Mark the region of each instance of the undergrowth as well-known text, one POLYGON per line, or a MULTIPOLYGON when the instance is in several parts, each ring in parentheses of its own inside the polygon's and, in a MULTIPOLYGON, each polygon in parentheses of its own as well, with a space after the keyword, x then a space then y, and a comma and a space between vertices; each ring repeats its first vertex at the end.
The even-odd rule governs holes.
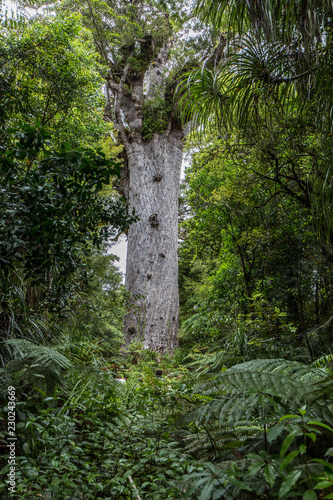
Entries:
POLYGON ((7 342, 14 356, 0 371, 1 392, 2 396, 0 443, 3 454, 1 461, 1 475, 5 478, 9 471, 7 443, 8 387, 16 387, 16 454, 17 460, 16 493, 11 496, 4 480, 0 487, 1 498, 34 499, 180 499, 283 499, 295 497, 310 500, 333 497, 333 413, 331 356, 324 356, 309 364, 280 359, 255 359, 227 367, 223 363, 223 353, 196 353, 181 365, 175 357, 161 358, 137 345, 133 347, 129 356, 96 357, 96 351, 92 350, 91 363, 87 363, 88 344, 83 354, 79 349, 73 352, 66 343, 42 345, 26 340, 18 339, 7 342))

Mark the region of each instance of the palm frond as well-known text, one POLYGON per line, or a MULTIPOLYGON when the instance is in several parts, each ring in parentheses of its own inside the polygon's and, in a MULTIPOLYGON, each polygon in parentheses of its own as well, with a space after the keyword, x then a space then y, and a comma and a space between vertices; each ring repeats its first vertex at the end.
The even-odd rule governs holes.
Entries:
MULTIPOLYGON (((264 122, 267 111, 284 112, 290 104, 295 109, 297 95, 297 79, 307 78, 311 70, 306 71, 303 76, 304 67, 300 64, 296 66, 290 62, 290 55, 284 44, 278 42, 271 44, 260 42, 251 35, 244 35, 241 40, 235 42, 229 55, 221 64, 219 68, 213 69, 204 66, 199 70, 185 74, 179 84, 176 91, 179 97, 179 111, 184 121, 190 121, 193 129, 200 127, 205 128, 210 123, 214 122, 221 126, 233 125, 237 127, 245 127, 251 121, 251 125, 264 122)), ((303 101, 299 99, 299 112, 303 107, 303 101)))
POLYGON ((327 31, 332 14, 333 8, 331 2, 327 0, 307 0, 303 2, 292 0, 277 2, 270 0, 260 0, 255 2, 239 0, 197 0, 195 12, 208 22, 212 23, 215 27, 226 28, 230 35, 236 31, 241 34, 247 32, 251 29, 258 34, 262 33, 266 39, 273 41, 281 38, 287 43, 298 33, 305 45, 312 45, 321 41, 323 32, 327 31))
POLYGON ((221 117, 221 104, 223 100, 223 95, 218 71, 204 67, 195 71, 185 73, 178 85, 175 93, 179 96, 178 105, 178 110, 184 123, 190 122, 192 130, 198 130, 208 128, 209 124, 216 123, 221 117))

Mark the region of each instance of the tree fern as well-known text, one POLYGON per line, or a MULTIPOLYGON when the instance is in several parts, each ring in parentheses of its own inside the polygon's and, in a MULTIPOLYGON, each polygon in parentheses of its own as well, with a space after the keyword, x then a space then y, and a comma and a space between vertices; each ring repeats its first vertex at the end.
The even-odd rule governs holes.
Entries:
POLYGON ((64 385, 63 372, 73 367, 72 362, 54 347, 50 347, 35 344, 27 340, 21 339, 13 339, 5 342, 5 344, 10 346, 13 350, 13 359, 6 364, 2 371, 0 390, 5 392, 6 388, 5 384, 10 377, 13 385, 18 385, 22 388, 25 385, 30 384, 38 386, 43 385, 47 390, 52 392, 56 385, 64 385))
POLYGON ((210 376, 201 376, 201 382, 195 387, 194 392, 209 397, 209 401, 200 405, 194 410, 188 413, 186 421, 193 421, 198 425, 206 425, 212 420, 218 421, 220 428, 226 424, 235 427, 242 420, 250 421, 254 417, 258 422, 267 420, 267 415, 271 415, 273 420, 279 406, 281 415, 287 412, 293 402, 300 404, 306 402, 313 405, 315 415, 324 417, 331 422, 333 415, 330 407, 322 405, 321 400, 326 397, 333 386, 333 375, 328 376, 325 370, 300 363, 281 359, 265 359, 246 362, 210 376))
POLYGON ((188 368, 194 369, 201 374, 203 374, 220 370, 225 366, 225 362, 230 359, 229 358, 230 353, 226 350, 220 350, 218 351, 205 353, 199 352, 193 352, 188 355, 186 359, 188 368))
POLYGON ((329 371, 331 371, 331 367, 333 366, 333 354, 329 354, 320 357, 311 364, 312 367, 321 368, 323 368, 329 371))

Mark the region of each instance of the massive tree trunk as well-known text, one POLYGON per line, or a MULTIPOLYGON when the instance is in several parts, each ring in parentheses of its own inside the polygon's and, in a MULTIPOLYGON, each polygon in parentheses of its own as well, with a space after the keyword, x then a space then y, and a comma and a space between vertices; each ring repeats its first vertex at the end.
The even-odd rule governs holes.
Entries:
MULTIPOLYGON (((177 334, 179 317, 177 243, 178 239, 178 198, 182 153, 182 131, 175 118, 173 96, 182 58, 171 50, 172 44, 184 39, 184 33, 180 32, 180 19, 187 23, 188 17, 186 5, 181 2, 169 3, 146 0, 120 0, 116 2, 92 2, 88 0, 68 1, 73 9, 79 9, 84 22, 93 33, 96 46, 103 62, 108 69, 105 88, 107 101, 105 116, 116 128, 125 152, 125 163, 122 175, 122 186, 130 208, 134 208, 139 220, 129 228, 126 285, 129 292, 128 313, 124 319, 125 345, 141 340, 145 348, 161 352, 171 352, 177 344, 177 334)), ((193 59, 193 52, 191 47, 188 55, 193 59)))
MULTIPOLYGON (((179 313, 177 256, 178 226, 178 195, 182 154, 182 132, 173 115, 173 94, 179 62, 170 49, 176 38, 180 19, 188 20, 186 5, 181 2, 171 4, 149 0, 120 0, 116 2, 92 2, 88 0, 67 1, 73 10, 78 9, 86 26, 93 32, 95 44, 108 71, 106 78, 106 92, 107 104, 104 115, 117 129, 126 154, 126 160, 122 177, 123 188, 131 209, 134 208, 140 220, 131 226, 128 236, 128 246, 126 284, 129 291, 129 309, 124 321, 126 346, 134 341, 143 341, 144 347, 159 351, 172 351, 176 345, 179 313)), ((192 48, 188 54, 193 59, 192 48)), ((181 32, 179 40, 185 38, 181 32)))
MULTIPOLYGON (((182 130, 174 118, 170 102, 164 102, 166 113, 163 118, 167 128, 161 133, 155 133, 150 140, 143 140, 143 111, 145 105, 157 105, 160 113, 161 102, 167 94, 165 76, 171 44, 167 39, 144 73, 129 74, 125 65, 121 81, 129 83, 131 91, 127 93, 117 85, 117 102, 115 108, 115 113, 127 154, 127 176, 124 176, 124 185, 130 207, 134 209, 141 220, 130 227, 128 238, 126 285, 130 293, 128 312, 124 320, 126 346, 135 341, 142 341, 145 348, 163 352, 171 352, 176 347, 179 318, 178 273, 177 245, 178 241, 178 201, 181 165, 183 157, 182 148, 182 130)), ((221 58, 227 40, 221 35, 219 44, 208 63, 214 65, 221 58)), ((150 51, 150 37, 141 49, 150 51)))
POLYGON ((144 347, 157 351, 171 351, 176 347, 179 316, 177 245, 178 239, 178 202, 180 173, 182 161, 182 133, 178 126, 171 127, 163 133, 155 133, 152 140, 133 142, 127 148, 129 175, 129 189, 128 194, 130 208, 134 207, 141 220, 130 227, 128 238, 126 285, 131 295, 129 302, 129 311, 125 318, 125 339, 127 345, 134 340, 143 342, 144 347))
POLYGON ((172 106, 164 101, 166 89, 162 71, 165 67, 170 46, 167 44, 162 47, 152 65, 144 72, 131 72, 129 65, 125 66, 121 80, 116 84, 109 79, 108 86, 115 99, 114 109, 117 126, 125 148, 127 164, 123 174, 123 186, 130 210, 134 208, 139 220, 131 226, 128 235, 126 286, 129 292, 128 312, 124 319, 125 339, 126 346, 133 342, 142 342, 144 348, 162 352, 172 352, 176 345, 179 319, 178 272, 177 245, 178 241, 178 202, 180 175, 182 160, 182 131, 173 115, 172 106), (163 118, 162 123, 165 130, 153 133, 155 129, 151 118, 153 114, 157 102, 159 114, 162 110, 163 118), (146 118, 151 125, 153 131, 145 137, 143 131, 143 116, 146 104, 146 118))

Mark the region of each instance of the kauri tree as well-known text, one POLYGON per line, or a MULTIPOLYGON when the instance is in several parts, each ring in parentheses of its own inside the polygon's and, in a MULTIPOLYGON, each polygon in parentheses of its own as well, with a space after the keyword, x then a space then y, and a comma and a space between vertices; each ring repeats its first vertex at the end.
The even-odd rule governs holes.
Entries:
MULTIPOLYGON (((175 116, 173 101, 174 86, 170 73, 176 73, 170 57, 176 32, 182 24, 181 3, 171 6, 159 1, 105 2, 90 0, 75 2, 62 2, 57 5, 62 12, 64 8, 76 9, 81 13, 84 24, 92 31, 96 46, 104 63, 108 66, 105 89, 107 102, 105 118, 114 123, 118 132, 118 138, 124 147, 124 165, 121 182, 121 188, 127 199, 130 211, 134 209, 140 220, 131 226, 128 233, 128 243, 126 285, 130 293, 128 312, 124 321, 126 346, 132 342, 143 342, 144 348, 162 352, 171 351, 177 344, 177 335, 179 316, 177 243, 178 239, 178 202, 180 174, 183 155, 182 148, 182 129, 175 116)), ((57 7, 52 2, 52 9, 57 7)))
POLYGON ((209 55, 214 46, 209 33, 202 30, 194 40, 190 49, 187 41, 189 33, 183 24, 190 19, 183 1, 174 0, 168 2, 147 0, 119 1, 82 0, 78 1, 64 0, 50 5, 53 11, 68 9, 79 11, 84 24, 93 33, 95 44, 103 62, 109 70, 104 74, 106 101, 105 118, 115 124, 118 132, 118 137, 124 148, 124 165, 121 182, 121 189, 126 196, 131 212, 134 208, 139 220, 130 227, 128 234, 126 285, 130 293, 128 312, 124 321, 126 346, 132 342, 143 342, 144 348, 162 352, 171 351, 176 346, 179 315, 177 248, 178 240, 178 202, 180 174, 183 155, 182 148, 183 130, 176 116, 173 96, 177 78, 184 69, 191 67, 201 58, 209 55), (178 44, 182 48, 176 52, 174 47, 178 44))
POLYGON ((180 172, 182 161, 182 130, 174 116, 171 95, 164 74, 169 58, 173 28, 168 10, 153 2, 133 2, 114 3, 82 2, 81 11, 93 32, 99 51, 110 68, 106 79, 107 117, 116 124, 126 155, 122 179, 122 187, 131 209, 134 209, 140 220, 129 229, 126 280, 126 285, 130 293, 128 312, 124 320, 126 344, 136 341, 143 341, 144 347, 159 351, 171 350, 176 346, 179 314, 177 249, 178 235, 178 201, 180 172))

